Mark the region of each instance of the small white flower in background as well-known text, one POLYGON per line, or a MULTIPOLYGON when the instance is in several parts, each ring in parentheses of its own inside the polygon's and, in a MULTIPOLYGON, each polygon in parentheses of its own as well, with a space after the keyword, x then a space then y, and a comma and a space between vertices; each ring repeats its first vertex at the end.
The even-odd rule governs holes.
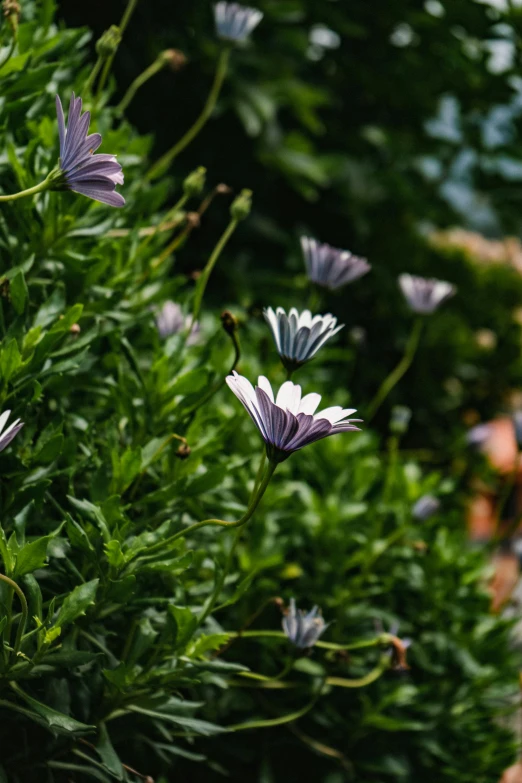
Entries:
POLYGON ((403 294, 409 306, 415 313, 422 314, 431 314, 445 301, 455 295, 457 289, 454 285, 448 282, 434 279, 429 279, 402 273, 399 278, 399 284, 403 294))
POLYGON ((468 445, 480 449, 485 445, 491 434, 491 429, 488 423, 483 423, 473 426, 468 432, 466 438, 468 445))
POLYGON ((305 649, 313 647, 327 627, 321 615, 318 607, 314 606, 311 611, 306 614, 303 610, 296 610, 295 599, 291 598, 289 607, 286 611, 282 621, 282 626, 285 634, 292 643, 300 649, 305 649))
POLYGON ((320 243, 310 237, 301 237, 301 244, 309 279, 313 282, 324 287, 334 290, 361 277, 369 271, 371 267, 367 260, 356 256, 348 251, 335 248, 325 243, 320 243))
POLYGON ((214 7, 215 18, 217 33, 219 37, 226 40, 240 43, 244 42, 259 23, 263 17, 263 13, 257 9, 243 6, 237 3, 219 2, 214 7))
POLYGON ((287 369, 295 369, 311 359, 329 338, 333 336, 343 328, 343 324, 337 326, 337 319, 330 314, 313 316, 309 310, 304 310, 301 314, 293 307, 287 315, 284 309, 280 307, 275 311, 270 307, 263 310, 265 319, 270 328, 279 354, 284 364, 287 369))
POLYGON ((414 518, 424 521, 435 514, 440 508, 440 501, 435 497, 431 495, 424 495, 416 501, 412 508, 412 514, 414 518))
POLYGON ((11 412, 10 410, 5 410, 0 416, 0 452, 6 448, 25 424, 19 419, 17 419, 6 429, 4 429, 11 412))
POLYGON ((248 380, 234 371, 226 380, 228 385, 244 406, 259 430, 261 435, 267 446, 267 454, 272 461, 282 462, 294 452, 309 444, 338 433, 359 430, 353 423, 361 420, 347 418, 354 413, 356 409, 342 409, 339 405, 315 413, 321 399, 320 394, 312 393, 302 397, 302 391, 300 386, 289 381, 283 383, 275 399, 270 383, 265 376, 258 377, 258 385, 255 389, 248 380))
MULTIPOLYGON (((160 337, 165 338, 178 333, 189 328, 191 321, 191 316, 184 316, 183 312, 179 304, 169 300, 165 302, 161 309, 156 316, 156 323, 160 337)), ((199 323, 196 322, 192 328, 191 332, 187 340, 187 345, 192 345, 197 342, 200 330, 199 323)))

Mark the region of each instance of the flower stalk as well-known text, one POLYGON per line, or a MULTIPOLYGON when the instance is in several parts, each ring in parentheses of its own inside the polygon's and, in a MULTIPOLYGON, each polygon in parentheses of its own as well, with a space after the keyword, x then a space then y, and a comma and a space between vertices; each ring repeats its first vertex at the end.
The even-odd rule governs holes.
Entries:
POLYGON ((21 605, 21 618, 18 626, 13 649, 13 657, 16 658, 20 650, 22 639, 28 619, 28 604, 24 593, 15 581, 3 574, 0 574, 0 580, 7 584, 10 592, 10 597, 7 602, 8 612, 8 621, 6 627, 6 634, 7 644, 9 641, 12 618, 12 610, 11 605, 13 593, 16 593, 21 605))
POLYGON ((227 45, 222 51, 219 58, 212 87, 202 111, 194 123, 179 141, 169 150, 154 163, 146 176, 147 180, 151 181, 159 177, 166 171, 173 161, 197 136, 210 118, 216 105, 227 71, 231 48, 227 45))
POLYGON ((397 365, 385 379, 368 407, 367 420, 372 419, 379 409, 384 401, 404 375, 410 367, 412 363, 419 344, 423 326, 423 322, 422 318, 417 318, 414 324, 407 343, 403 357, 397 365))
POLYGON ((141 74, 137 76, 128 88, 123 98, 117 106, 115 110, 117 114, 123 114, 134 98, 138 90, 149 80, 163 69, 168 63, 168 58, 163 51, 141 74))

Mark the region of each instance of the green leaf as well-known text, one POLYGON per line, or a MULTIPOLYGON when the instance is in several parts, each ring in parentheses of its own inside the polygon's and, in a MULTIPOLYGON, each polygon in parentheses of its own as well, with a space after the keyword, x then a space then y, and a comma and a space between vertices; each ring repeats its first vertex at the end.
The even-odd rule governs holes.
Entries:
POLYGON ((40 538, 32 542, 26 543, 20 550, 16 557, 16 562, 14 572, 15 577, 20 577, 30 573, 44 566, 46 562, 48 544, 60 532, 62 525, 51 534, 40 538))
POLYGON ((223 483, 224 478, 227 476, 228 470, 228 466, 224 465, 207 470, 204 474, 197 476, 191 481, 187 485, 183 494, 188 497, 196 497, 215 488, 223 483))
POLYGON ((194 658, 204 658, 205 654, 219 649, 225 645, 230 639, 230 634, 224 633, 215 633, 217 634, 203 635, 201 636, 190 645, 186 651, 187 657, 194 658))
POLYGON ((49 464, 57 459, 62 450, 64 442, 64 437, 61 432, 57 432, 48 440, 41 447, 33 456, 33 460, 35 464, 49 464))
POLYGON ((95 579, 91 581, 76 587, 73 590, 64 600, 56 618, 53 623, 54 626, 63 627, 77 619, 79 616, 84 615, 89 606, 94 605, 99 579, 95 579))
POLYGON ((194 369, 178 377, 168 389, 169 394, 173 396, 192 394, 196 393, 204 389, 208 382, 209 374, 206 369, 194 369))
POLYGON ((122 552, 120 542, 116 540, 113 540, 104 545, 104 547, 108 562, 111 567, 117 570, 121 569, 124 564, 125 564, 126 560, 122 552))
POLYGON ((20 315, 24 312, 26 304, 28 300, 28 290, 23 271, 21 269, 10 281, 10 295, 13 306, 17 314, 20 315))
POLYGON ((125 773, 121 762, 111 742, 105 723, 101 723, 99 729, 99 735, 98 742, 96 745, 96 749, 106 768, 115 775, 118 780, 124 780, 125 773))
POLYGON ((141 707, 137 705, 130 705, 127 709, 131 712, 137 713, 155 719, 171 722, 203 736, 212 736, 223 733, 225 733, 229 730, 212 723, 183 715, 175 715, 169 712, 162 712, 141 707))
POLYGON ((197 617, 193 614, 189 608, 170 605, 168 609, 169 614, 174 621, 175 625, 175 649, 179 650, 184 648, 190 640, 197 627, 197 617))
POLYGON ((12 684, 11 686, 17 695, 30 707, 31 713, 26 709, 23 713, 29 715, 34 713, 38 722, 56 732, 60 734, 69 735, 79 735, 90 733, 95 730, 95 726, 85 724, 80 722, 69 716, 57 711, 50 707, 36 700, 27 694, 16 684, 12 684))
POLYGON ((22 360, 18 345, 15 339, 11 339, 7 344, 0 352, 0 377, 3 383, 7 384, 20 367, 22 360))

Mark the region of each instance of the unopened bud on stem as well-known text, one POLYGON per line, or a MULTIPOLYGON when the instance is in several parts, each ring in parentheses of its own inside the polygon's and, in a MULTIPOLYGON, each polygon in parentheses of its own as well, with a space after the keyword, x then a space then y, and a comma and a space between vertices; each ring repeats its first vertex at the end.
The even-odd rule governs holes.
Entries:
POLYGON ((195 171, 191 172, 186 178, 183 183, 183 190, 185 195, 189 197, 194 197, 200 195, 205 185, 206 175, 206 167, 198 167, 195 171))
POLYGON ((225 310, 221 315, 221 319, 222 325, 224 329, 229 335, 233 335, 237 332, 238 326, 238 322, 235 316, 229 311, 225 310))
POLYGON ((251 207, 252 191, 248 189, 244 189, 234 201, 231 206, 230 212, 233 219, 239 221, 246 219, 250 213, 251 207))
POLYGON ((109 29, 105 31, 96 43, 96 52, 101 57, 106 58, 116 53, 121 41, 121 32, 118 26, 112 24, 109 29))

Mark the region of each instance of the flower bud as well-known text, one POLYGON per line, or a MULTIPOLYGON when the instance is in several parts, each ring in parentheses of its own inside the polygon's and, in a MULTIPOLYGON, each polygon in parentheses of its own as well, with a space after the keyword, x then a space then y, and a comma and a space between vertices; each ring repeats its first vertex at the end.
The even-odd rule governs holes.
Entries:
POLYGON ((179 50, 175 49, 168 49, 161 53, 162 58, 170 68, 174 71, 178 71, 182 69, 187 63, 187 59, 183 52, 179 50))
POLYGON ((233 219, 237 221, 240 221, 247 218, 251 210, 251 205, 252 191, 248 189, 244 189, 234 201, 231 206, 230 212, 233 219))
POLYGON ((183 183, 183 191, 186 196, 193 197, 200 195, 205 185, 206 173, 206 167, 198 167, 195 171, 191 172, 186 178, 183 183))
POLYGON ((222 325, 227 334, 232 335, 237 331, 238 327, 238 322, 235 316, 229 311, 225 310, 221 315, 221 319, 222 325))
POLYGON ((69 329, 71 335, 75 336, 79 335, 81 331, 81 326, 77 323, 75 323, 71 325, 70 330, 69 329))
POLYGON ((17 35, 18 25, 22 9, 20 3, 15 0, 3 0, 2 6, 3 14, 11 28, 13 34, 17 35))
POLYGON ((186 459, 190 456, 191 452, 191 450, 190 446, 186 443, 182 443, 179 447, 176 452, 176 456, 182 460, 186 459))
POLYGON ((121 31, 116 25, 112 25, 109 29, 104 32, 96 44, 96 51, 99 56, 107 58, 108 57, 115 54, 121 41, 121 31))

